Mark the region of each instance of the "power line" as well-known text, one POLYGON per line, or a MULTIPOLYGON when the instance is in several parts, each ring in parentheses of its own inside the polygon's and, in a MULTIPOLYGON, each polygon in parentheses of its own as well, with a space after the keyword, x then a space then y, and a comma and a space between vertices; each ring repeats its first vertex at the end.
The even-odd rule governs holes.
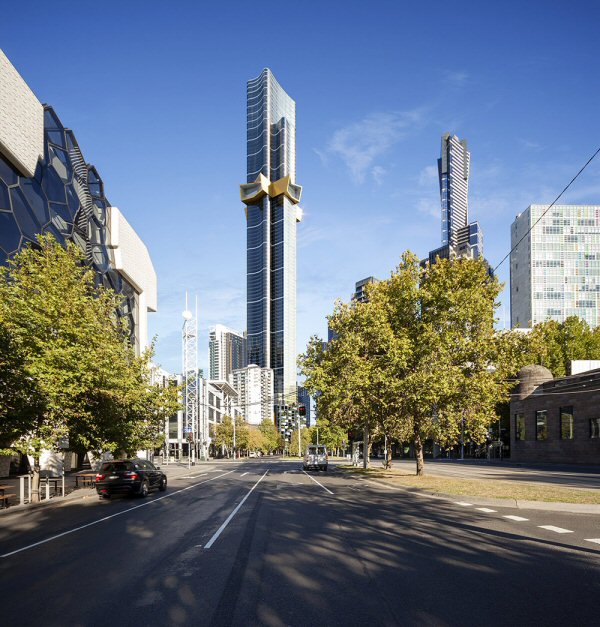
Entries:
POLYGON ((507 254, 497 265, 493 270, 493 273, 496 273, 497 269, 509 258, 511 254, 528 235, 547 213, 557 202, 587 167, 600 152, 600 148, 599 147, 579 171, 571 180, 554 200, 531 226, 507 254))

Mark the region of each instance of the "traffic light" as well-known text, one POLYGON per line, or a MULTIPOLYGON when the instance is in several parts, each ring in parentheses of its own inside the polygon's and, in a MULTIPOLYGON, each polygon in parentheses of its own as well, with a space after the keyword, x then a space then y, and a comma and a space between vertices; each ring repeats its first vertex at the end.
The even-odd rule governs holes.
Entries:
POLYGON ((302 404, 300 404, 298 408, 298 414, 301 416, 306 416, 306 406, 302 404))

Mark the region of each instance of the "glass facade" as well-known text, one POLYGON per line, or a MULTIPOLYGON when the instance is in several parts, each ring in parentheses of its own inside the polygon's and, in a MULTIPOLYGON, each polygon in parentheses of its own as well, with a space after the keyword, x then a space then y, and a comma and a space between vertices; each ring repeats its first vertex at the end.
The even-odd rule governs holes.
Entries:
POLYGON ((600 323, 600 205, 555 205, 543 215, 547 209, 547 205, 531 205, 514 220, 511 231, 513 249, 525 234, 525 237, 511 253, 511 326, 529 327, 550 318, 561 322, 570 316, 576 316, 586 321, 590 326, 595 327, 600 323), (534 229, 527 233, 535 223, 534 229))
POLYGON ((109 234, 109 203, 105 196, 103 183, 94 167, 86 163, 73 132, 65 128, 52 108, 44 106, 44 159, 38 161, 34 176, 30 178, 20 175, 0 153, 0 263, 4 263, 27 243, 35 244, 36 234, 51 233, 62 245, 71 240, 84 252, 88 263, 95 271, 97 283, 124 295, 123 302, 118 314, 127 322, 132 346, 136 346, 137 301, 134 289, 116 270, 111 250, 108 246, 109 234))
POLYGON ((295 399, 296 381, 296 240, 297 204, 301 189, 295 185, 296 167, 295 140, 295 103, 281 87, 269 70, 265 68, 258 78, 249 81, 247 87, 247 184, 256 184, 246 202, 247 228, 247 363, 274 370, 275 406, 295 399))

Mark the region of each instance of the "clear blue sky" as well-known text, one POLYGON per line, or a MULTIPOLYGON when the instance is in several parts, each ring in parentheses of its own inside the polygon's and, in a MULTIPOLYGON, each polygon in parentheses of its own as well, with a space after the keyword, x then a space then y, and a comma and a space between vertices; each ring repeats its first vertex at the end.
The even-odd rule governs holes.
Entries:
MULTIPOLYGON (((267 66, 297 103, 297 180, 303 187, 304 220, 298 230, 298 352, 312 333, 326 336, 326 318, 336 298, 349 299, 356 281, 368 276, 387 277, 407 248, 422 256, 441 243, 437 167, 442 132, 450 131, 468 140, 471 153, 470 218, 479 220, 484 233, 484 253, 494 266, 509 250, 511 220, 531 203, 549 203, 600 145, 600 2, 592 1, 429 2, 420 4, 394 1, 212 2, 132 0, 103 2, 5 2, 1 8, 0 45, 41 101, 53 105, 64 124, 74 130, 86 159, 98 167, 110 202, 119 207, 150 249, 159 280, 159 312, 150 316, 150 331, 158 336, 157 359, 167 370, 180 371, 180 334, 185 291, 198 295, 200 306, 200 363, 207 368, 208 328, 218 322, 243 331, 245 324, 245 220, 238 187, 245 179, 245 84, 267 66)), ((600 157, 584 173, 562 201, 600 204, 600 157)), ((509 280, 506 263, 499 278, 509 280)), ((507 289, 502 298, 508 315, 507 289)))

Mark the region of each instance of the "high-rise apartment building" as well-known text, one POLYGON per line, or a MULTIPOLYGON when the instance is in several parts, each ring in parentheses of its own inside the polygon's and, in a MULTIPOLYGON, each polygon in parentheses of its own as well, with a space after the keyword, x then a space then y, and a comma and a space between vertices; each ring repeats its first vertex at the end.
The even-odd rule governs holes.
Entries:
POLYGON ((548 319, 561 322, 570 316, 577 316, 595 328, 600 322, 600 205, 555 205, 541 218, 548 205, 531 205, 517 216, 511 227, 511 248, 515 248, 510 256, 511 326, 526 328, 548 319))
POLYGON ((366 292, 366 286, 372 284, 377 283, 380 281, 372 276, 371 276, 355 283, 355 291, 351 299, 356 302, 362 302, 360 303, 368 302, 368 298, 366 292))
POLYGON ((245 339, 242 334, 228 328, 222 325, 218 324, 210 330, 209 337, 209 378, 212 380, 227 380, 234 369, 238 369, 244 367, 245 363, 244 357, 245 351, 245 339))
POLYGON ((250 365, 245 368, 234 370, 231 376, 232 385, 238 395, 237 402, 239 410, 249 424, 257 425, 266 419, 273 420, 273 399, 274 381, 272 369, 260 367, 256 365, 250 365))
POLYGON ((240 186, 241 201, 246 205, 247 233, 247 363, 273 369, 275 402, 276 406, 295 401, 296 389, 296 224, 302 217, 298 206, 302 188, 296 184, 296 148, 295 103, 279 84, 269 69, 265 69, 259 76, 247 82, 247 183, 240 186))
POLYGON ((434 250, 430 251, 427 261, 434 263, 437 257, 444 258, 467 257, 478 258, 483 255, 483 236, 478 222, 468 222, 468 188, 470 169, 470 153, 467 148, 467 141, 449 133, 444 133, 441 140, 441 155, 438 161, 438 168, 441 208, 441 235, 442 245, 434 250))

